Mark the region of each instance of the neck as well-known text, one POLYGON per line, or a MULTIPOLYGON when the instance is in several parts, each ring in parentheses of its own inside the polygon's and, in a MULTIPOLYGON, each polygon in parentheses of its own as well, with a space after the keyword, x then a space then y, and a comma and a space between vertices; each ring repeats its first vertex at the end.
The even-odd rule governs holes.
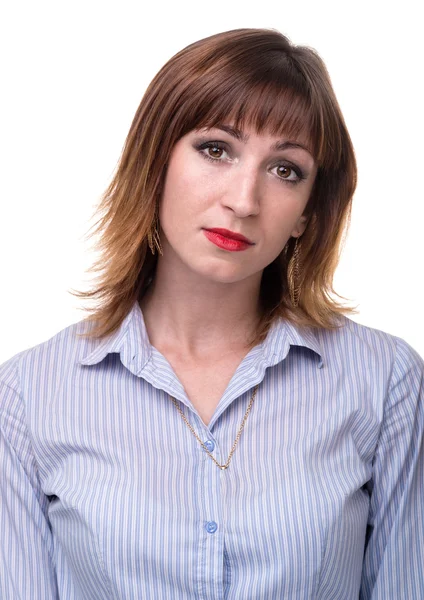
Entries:
POLYGON ((140 301, 140 305, 151 344, 157 348, 176 352, 190 360, 201 360, 241 351, 248 350, 248 341, 259 320, 258 304, 261 278, 261 273, 234 283, 225 283, 213 281, 188 270, 182 272, 167 268, 162 261, 158 260, 155 278, 140 301))

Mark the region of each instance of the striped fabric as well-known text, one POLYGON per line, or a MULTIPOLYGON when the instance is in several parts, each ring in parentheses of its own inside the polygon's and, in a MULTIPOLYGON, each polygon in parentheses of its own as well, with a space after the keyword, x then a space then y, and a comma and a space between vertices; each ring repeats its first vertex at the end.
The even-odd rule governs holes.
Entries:
POLYGON ((354 600, 411 600, 424 598, 424 361, 404 340, 344 318, 337 331, 302 329, 281 321, 273 326, 265 341, 247 353, 228 386, 208 426, 203 423, 165 357, 150 345, 140 307, 137 302, 117 332, 106 340, 83 340, 74 336, 90 325, 82 321, 69 326, 47 341, 14 356, 0 366, 0 500, 0 598, 7 600, 93 600, 98 599, 197 600, 354 600), (187 427, 169 396, 175 397, 191 425, 219 462, 225 464, 254 388, 259 383, 257 396, 227 471, 218 468, 187 427))

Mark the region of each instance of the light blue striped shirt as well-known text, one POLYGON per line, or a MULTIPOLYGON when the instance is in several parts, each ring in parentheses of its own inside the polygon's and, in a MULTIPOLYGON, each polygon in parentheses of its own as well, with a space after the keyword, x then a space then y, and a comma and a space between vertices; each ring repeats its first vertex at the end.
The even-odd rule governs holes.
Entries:
POLYGON ((0 366, 1 479, 0 596, 6 600, 93 600, 97 599, 208 600, 359 600, 411 600, 424 598, 424 363, 415 350, 402 339, 342 317, 343 327, 335 331, 299 328, 282 320, 274 324, 265 341, 248 352, 233 376, 208 426, 203 423, 166 358, 149 342, 140 306, 136 303, 118 331, 106 340, 82 339, 74 336, 91 325, 81 321, 65 328, 49 340, 14 356, 0 366), (261 384, 228 469, 220 470, 187 427, 169 395, 177 399, 186 418, 220 463, 225 464, 256 384, 261 384))

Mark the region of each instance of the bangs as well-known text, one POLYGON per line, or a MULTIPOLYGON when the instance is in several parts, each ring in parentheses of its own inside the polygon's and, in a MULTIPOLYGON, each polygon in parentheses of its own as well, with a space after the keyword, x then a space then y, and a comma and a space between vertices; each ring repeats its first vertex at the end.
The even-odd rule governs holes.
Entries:
POLYGON ((222 124, 230 124, 236 128, 242 130, 246 127, 252 127, 258 134, 267 133, 271 135, 285 137, 293 141, 301 141, 308 149, 314 158, 319 161, 318 151, 319 145, 319 139, 313 129, 314 119, 304 99, 293 94, 292 90, 286 89, 276 92, 275 88, 267 89, 272 86, 263 86, 263 88, 258 87, 244 92, 235 91, 231 94, 227 94, 224 102, 218 103, 215 106, 199 125, 203 127, 212 127, 222 124))
POLYGON ((315 89, 310 89, 306 77, 288 61, 279 62, 276 67, 275 61, 268 69, 262 64, 241 68, 235 65, 212 74, 200 76, 185 92, 189 95, 189 100, 181 103, 180 108, 184 114, 184 134, 193 129, 210 128, 218 125, 229 124, 241 130, 245 127, 252 127, 258 134, 265 133, 275 136, 281 136, 305 145, 319 166, 325 168, 334 166, 339 163, 342 144, 336 119, 331 117, 330 111, 323 110, 323 100, 315 89))

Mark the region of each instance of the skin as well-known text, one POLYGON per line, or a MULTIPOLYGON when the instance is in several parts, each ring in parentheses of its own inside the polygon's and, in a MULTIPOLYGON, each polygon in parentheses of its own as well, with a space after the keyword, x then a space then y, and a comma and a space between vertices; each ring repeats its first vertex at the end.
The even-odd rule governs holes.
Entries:
POLYGON ((193 363, 210 360, 232 352, 242 351, 258 319, 258 302, 262 272, 280 253, 291 236, 298 237, 304 232, 307 223, 303 214, 311 192, 317 169, 313 156, 304 148, 288 148, 277 151, 270 149, 275 142, 288 139, 258 133, 248 127, 243 132, 247 139, 237 139, 229 132, 214 128, 191 131, 177 142, 171 153, 159 208, 160 234, 163 256, 159 255, 156 276, 140 303, 150 341, 156 348, 185 355, 193 363), (205 237, 203 228, 223 227, 244 235, 255 244, 241 252, 230 252, 216 246, 205 237), (220 142, 219 148, 197 148, 207 142, 220 142), (304 177, 301 181, 290 165, 299 167, 304 177))

